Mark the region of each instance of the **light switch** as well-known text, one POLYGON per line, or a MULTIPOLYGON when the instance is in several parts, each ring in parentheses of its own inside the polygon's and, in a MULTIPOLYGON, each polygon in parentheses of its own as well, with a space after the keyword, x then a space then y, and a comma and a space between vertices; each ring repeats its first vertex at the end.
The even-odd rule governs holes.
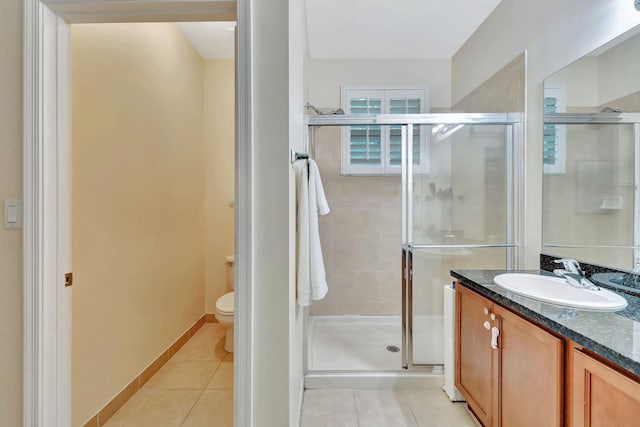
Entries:
POLYGON ((4 225, 5 229, 18 229, 22 228, 22 216, 21 201, 14 199, 6 199, 4 202, 4 225))
POLYGON ((15 206, 8 206, 7 213, 7 220, 8 224, 13 225, 15 225, 17 221, 17 207, 15 206))

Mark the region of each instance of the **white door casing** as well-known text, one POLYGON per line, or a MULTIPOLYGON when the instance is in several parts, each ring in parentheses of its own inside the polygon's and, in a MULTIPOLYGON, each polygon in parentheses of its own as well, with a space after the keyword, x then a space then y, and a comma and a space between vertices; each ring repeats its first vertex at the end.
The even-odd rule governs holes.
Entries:
POLYGON ((25 31, 24 48, 24 71, 25 75, 24 108, 23 188, 24 198, 24 417, 24 426, 44 426, 54 420, 56 426, 70 425, 71 337, 71 289, 64 286, 64 274, 70 271, 71 259, 70 234, 70 174, 69 71, 68 26, 39 2, 26 0, 24 6, 25 31))
MULTIPOLYGON (((56 0, 24 0, 24 36, 23 175, 24 221, 23 241, 24 263, 24 356, 23 425, 30 427, 71 426, 71 288, 65 288, 64 277, 71 269, 71 108, 69 22, 127 22, 211 20, 231 20, 235 14, 236 2, 175 0, 154 2, 122 0, 118 2, 87 0, 72 1, 56 0)), ((236 348, 234 386, 234 419, 237 426, 252 426, 252 375, 251 371, 252 337, 252 251, 253 239, 251 229, 252 157, 251 110, 251 43, 249 35, 250 12, 249 1, 238 0, 236 95, 236 273, 235 342, 236 348)))

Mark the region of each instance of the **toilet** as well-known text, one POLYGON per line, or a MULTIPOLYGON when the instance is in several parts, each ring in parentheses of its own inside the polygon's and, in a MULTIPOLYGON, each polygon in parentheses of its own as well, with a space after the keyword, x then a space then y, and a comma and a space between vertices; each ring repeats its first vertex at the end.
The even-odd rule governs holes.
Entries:
MULTIPOLYGON (((234 310, 235 306, 234 291, 225 294, 216 300, 216 307, 215 316, 219 323, 226 327, 226 333, 225 350, 228 352, 233 353, 234 339, 234 310)), ((226 257, 225 263, 227 267, 227 288, 233 290, 234 288, 234 254, 226 257)))

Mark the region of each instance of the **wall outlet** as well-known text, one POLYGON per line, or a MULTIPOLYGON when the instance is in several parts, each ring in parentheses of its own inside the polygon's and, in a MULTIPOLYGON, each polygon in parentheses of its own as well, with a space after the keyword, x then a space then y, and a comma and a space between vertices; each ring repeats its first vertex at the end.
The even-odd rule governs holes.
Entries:
POLYGON ((23 220, 22 219, 22 204, 20 200, 14 199, 4 199, 4 229, 21 229, 23 220))

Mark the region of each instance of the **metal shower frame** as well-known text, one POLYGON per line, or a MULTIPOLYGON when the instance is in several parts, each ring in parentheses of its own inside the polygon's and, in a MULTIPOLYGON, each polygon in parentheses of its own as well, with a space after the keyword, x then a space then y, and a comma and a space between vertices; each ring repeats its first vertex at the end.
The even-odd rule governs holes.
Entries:
MULTIPOLYGON (((520 268, 522 259, 523 213, 523 114, 519 113, 438 113, 434 114, 328 115, 306 116, 305 121, 309 131, 309 138, 305 148, 310 157, 315 158, 315 141, 313 128, 325 126, 345 126, 358 125, 362 126, 387 125, 401 126, 401 148, 402 152, 401 169, 402 201, 401 207, 402 219, 402 368, 411 371, 425 371, 441 365, 419 364, 413 361, 413 253, 415 249, 440 248, 507 248, 507 268, 514 269, 520 268), (439 124, 450 125, 502 125, 508 128, 505 142, 507 153, 507 227, 506 244, 442 244, 434 245, 414 244, 413 239, 413 149, 413 126, 426 125, 434 126, 439 124)), ((313 371, 314 374, 348 374, 350 371, 313 371)), ((304 358, 305 374, 307 374, 307 348, 305 327, 305 351, 304 358)), ((351 372, 355 374, 363 371, 351 372)), ((374 371, 380 373, 384 371, 374 371)))

